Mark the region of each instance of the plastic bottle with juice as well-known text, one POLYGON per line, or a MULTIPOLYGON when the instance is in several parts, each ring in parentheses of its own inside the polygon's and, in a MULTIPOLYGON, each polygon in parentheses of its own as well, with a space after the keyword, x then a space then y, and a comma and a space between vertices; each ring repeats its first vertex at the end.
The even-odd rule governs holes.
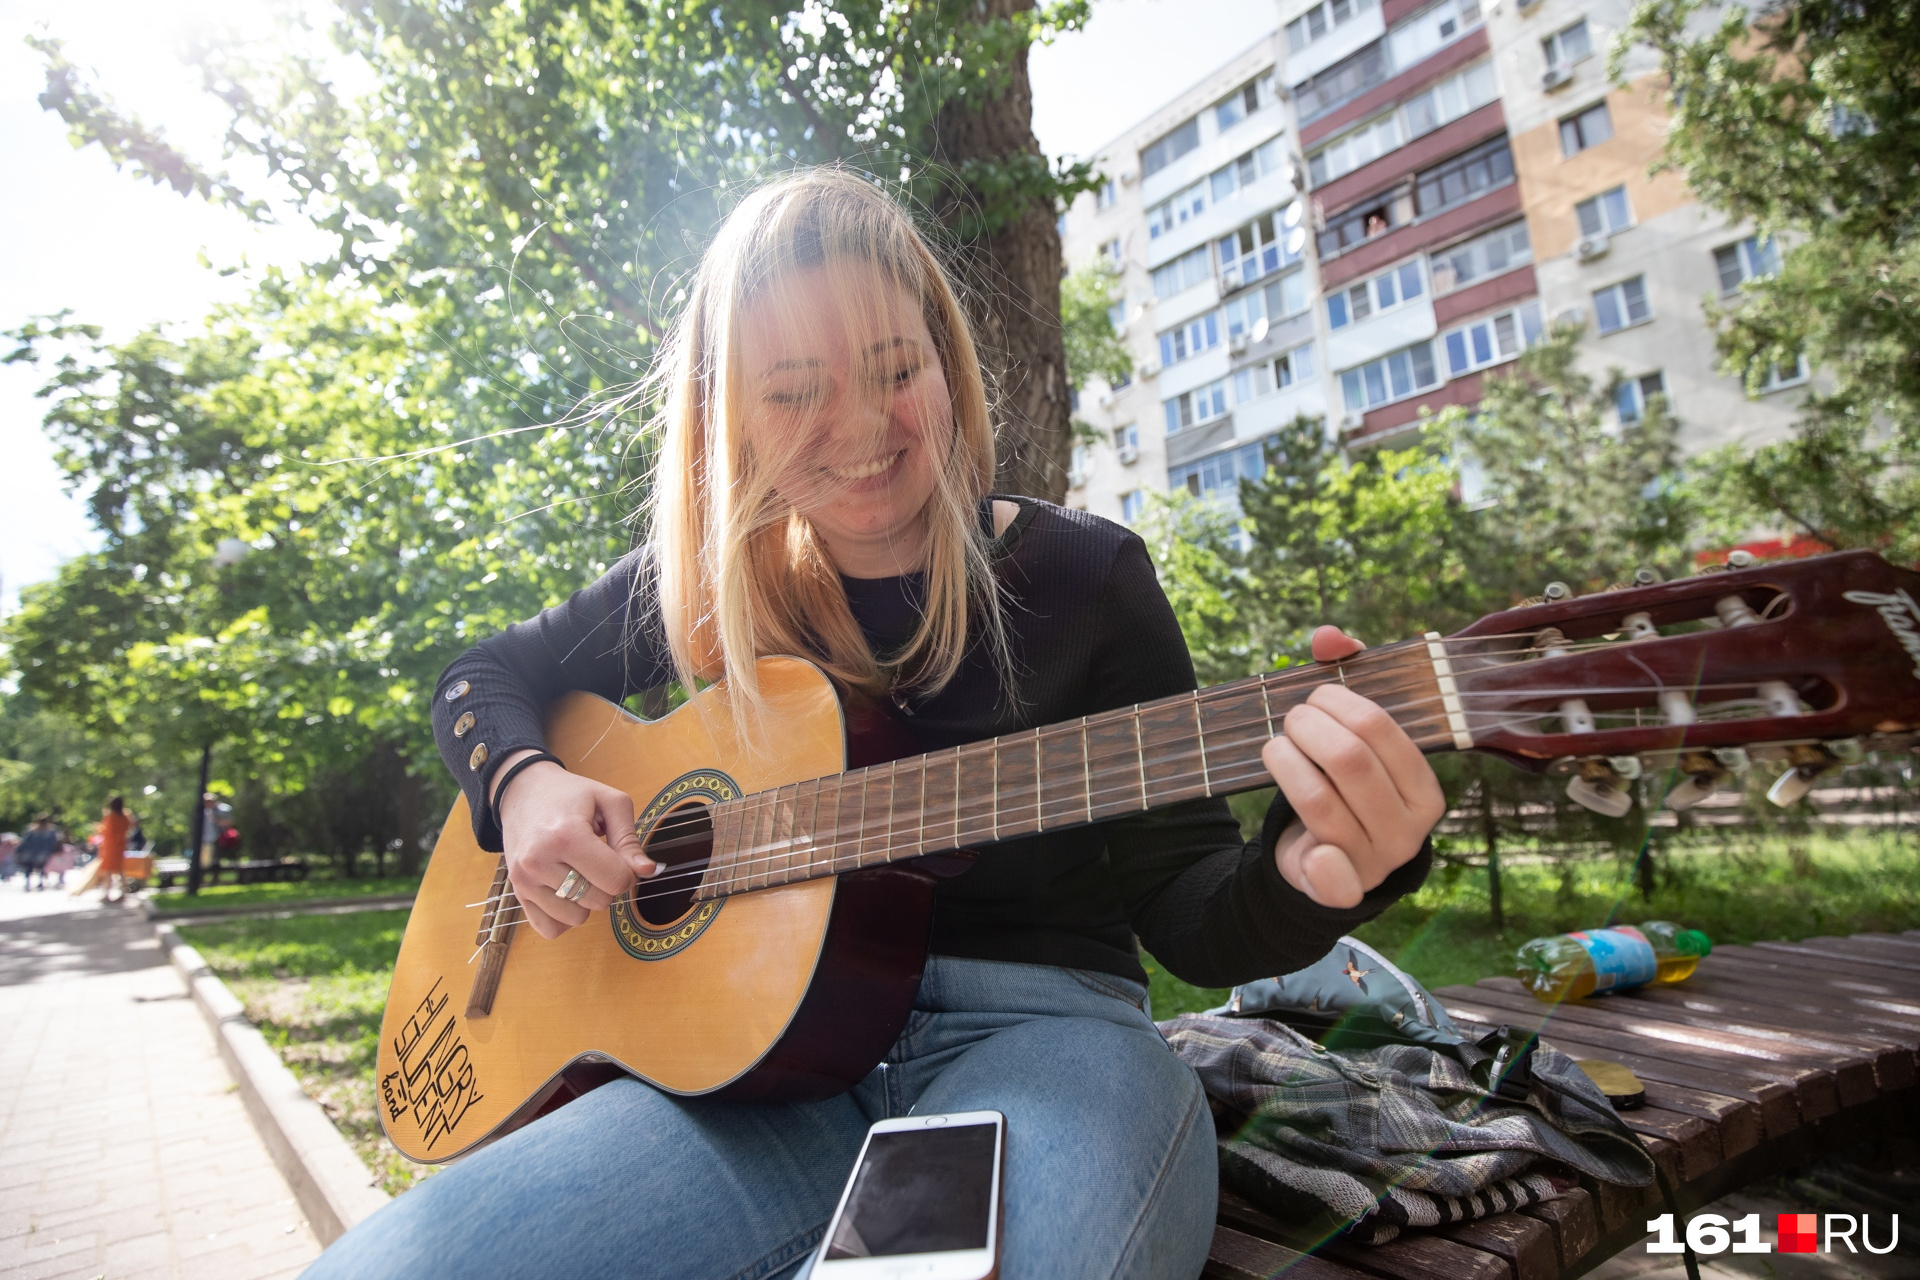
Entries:
POLYGON ((1622 925, 1533 939, 1518 949, 1514 973, 1538 1000, 1554 1002, 1649 985, 1678 983, 1691 975, 1712 947, 1706 934, 1665 921, 1647 921, 1636 926, 1622 925))

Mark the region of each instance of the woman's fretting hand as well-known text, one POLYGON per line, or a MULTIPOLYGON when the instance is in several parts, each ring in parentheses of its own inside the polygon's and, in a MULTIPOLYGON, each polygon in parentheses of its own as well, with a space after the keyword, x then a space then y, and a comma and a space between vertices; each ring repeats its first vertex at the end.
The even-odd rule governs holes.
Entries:
MULTIPOLYGON (((1379 705, 1338 683, 1322 686, 1285 716, 1283 734, 1268 741, 1262 759, 1298 816, 1276 841, 1275 856, 1279 871, 1289 883, 1322 906, 1352 908, 1394 870, 1412 859, 1446 809, 1443 794, 1431 766, 1403 729, 1379 705)), ((1337 661, 1365 648, 1333 626, 1321 626, 1311 638, 1316 661, 1337 661)))
MULTIPOLYGON (((659 867, 644 853, 635 830, 632 800, 624 793, 545 761, 527 767, 514 781, 496 812, 501 825, 509 880, 533 930, 549 940, 586 921, 592 911, 605 908, 639 879, 654 875, 659 867), (578 901, 563 900, 555 892, 570 870, 577 870, 592 886, 578 901)), ((493 776, 501 779, 513 762, 529 752, 517 752, 502 761, 493 776)))

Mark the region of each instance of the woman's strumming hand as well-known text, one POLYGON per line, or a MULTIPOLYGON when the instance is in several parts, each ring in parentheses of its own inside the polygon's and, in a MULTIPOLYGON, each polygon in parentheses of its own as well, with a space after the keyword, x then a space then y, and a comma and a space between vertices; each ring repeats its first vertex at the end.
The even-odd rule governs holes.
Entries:
MULTIPOLYGON (((530 925, 543 937, 550 939, 581 923, 659 868, 643 851, 634 827, 635 816, 631 799, 621 791, 573 773, 548 760, 528 766, 514 780, 497 809, 510 881, 530 925), (590 889, 576 901, 563 900, 555 891, 572 869, 589 881, 590 889)), ((502 761, 492 778, 503 778, 511 764, 529 752, 516 752, 502 761)))
MULTIPOLYGON (((1413 858, 1445 810, 1444 797, 1431 766, 1409 736, 1379 705, 1340 684, 1327 684, 1285 715, 1283 734, 1267 742, 1262 759, 1297 815, 1275 844, 1279 872, 1290 884, 1323 906, 1353 907, 1394 870, 1413 858)), ((1341 660, 1365 647, 1333 626, 1321 626, 1312 637, 1313 657, 1322 662, 1341 660)))

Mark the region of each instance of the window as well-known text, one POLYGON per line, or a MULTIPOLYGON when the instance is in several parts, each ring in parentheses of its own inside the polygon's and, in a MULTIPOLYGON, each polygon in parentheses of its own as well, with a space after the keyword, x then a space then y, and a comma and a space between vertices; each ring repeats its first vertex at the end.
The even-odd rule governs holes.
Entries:
POLYGON ((1119 301, 1111 304, 1108 309, 1107 314, 1111 328, 1118 334, 1124 331, 1126 324, 1126 305, 1124 301, 1119 301))
POLYGON ((1184 488, 1195 497, 1224 499, 1237 504, 1241 479, 1259 481, 1266 472, 1266 449, 1278 443, 1276 438, 1267 441, 1244 444, 1168 470, 1170 488, 1184 488))
POLYGON ((1129 423, 1113 429, 1113 441, 1115 449, 1123 454, 1127 451, 1132 451, 1137 454, 1139 446, 1139 434, 1137 424, 1129 423))
POLYGON ((1294 90, 1300 123, 1304 125, 1326 114, 1386 80, 1390 72, 1384 40, 1373 44, 1296 86, 1294 90))
POLYGON ((1327 300, 1329 326, 1337 330, 1360 320, 1377 311, 1384 311, 1424 294, 1424 284, 1419 261, 1415 260, 1329 296, 1327 300))
POLYGON ((1492 63, 1483 61, 1446 79, 1401 104, 1394 112, 1374 119, 1343 135, 1308 159, 1309 179, 1316 185, 1323 185, 1359 168, 1409 141, 1497 99, 1498 90, 1492 63))
POLYGON ((1340 374, 1343 395, 1347 410, 1359 412, 1400 399, 1437 385, 1439 381, 1433 359, 1431 342, 1422 342, 1340 374))
POLYGON ((1316 6, 1286 26, 1290 52, 1298 53, 1309 45, 1373 6, 1378 0, 1331 0, 1316 6))
POLYGON ((1084 484, 1090 473, 1090 451, 1086 445, 1075 445, 1071 452, 1068 476, 1070 485, 1077 487, 1084 484))
POLYGON ((1156 239, 1203 212, 1206 207, 1206 181, 1195 183, 1148 212, 1148 220, 1150 239, 1156 239))
POLYGON ((1151 274, 1156 298, 1163 299, 1169 298, 1208 279, 1210 274, 1208 260, 1210 247, 1202 245, 1157 269, 1151 274))
POLYGON ((1235 405, 1259 399, 1313 376, 1313 357, 1312 344, 1308 343, 1284 353, 1278 357, 1236 371, 1232 376, 1235 405))
POLYGON ((1476 281, 1531 262, 1530 243, 1526 223, 1519 221, 1432 255, 1430 262, 1430 275, 1434 294, 1439 296, 1467 286, 1476 281))
POLYGON ((1401 69, 1411 68, 1481 23, 1480 0, 1443 0, 1424 10, 1417 16, 1395 27, 1388 36, 1392 66, 1401 69))
POLYGON ((1096 209, 1104 210, 1110 208, 1117 203, 1117 183, 1111 179, 1106 179, 1101 184, 1096 193, 1096 209))
POLYGON ((1208 422, 1223 416, 1227 413, 1226 380, 1222 379, 1163 402, 1167 434, 1172 435, 1186 428, 1208 422))
POLYGON ((1397 148, 1402 142, 1398 114, 1387 114, 1345 134, 1309 158, 1308 165, 1310 180, 1317 187, 1355 170, 1397 148))
POLYGON ((1543 331, 1541 305, 1536 301, 1470 323, 1443 335, 1442 342, 1446 357, 1449 377, 1458 377, 1470 372, 1512 359, 1539 340, 1543 331))
POLYGON ((1121 265, 1123 260, 1122 242, 1118 237, 1103 243, 1100 247, 1100 252, 1115 266, 1121 265))
POLYGON ((1187 121, 1141 151, 1142 177, 1150 176, 1198 147, 1200 141, 1197 117, 1187 121))
POLYGON ((1280 138, 1276 137, 1239 157, 1232 163, 1210 174, 1211 199, 1216 204, 1282 166, 1284 157, 1280 138))
POLYGON ((1329 221, 1327 227, 1318 236, 1319 249, 1323 257, 1331 257, 1405 223, 1411 219, 1411 203, 1402 192, 1399 196, 1388 195, 1366 203, 1329 221))
POLYGON ((1779 268, 1778 250, 1772 237, 1749 237, 1735 244, 1724 246, 1713 251, 1722 294, 1731 294, 1747 281, 1776 274, 1779 268))
POLYGON ((1264 276, 1300 261, 1305 238, 1303 232, 1298 238, 1297 246, 1282 224, 1277 224, 1274 213, 1268 213, 1216 242, 1223 291, 1254 282, 1264 276))
POLYGON ((1624 185, 1617 186, 1589 199, 1576 204, 1575 209, 1581 236, 1590 237, 1615 233, 1631 226, 1632 220, 1624 185))
POLYGON ((1591 55, 1592 51, 1591 38, 1585 18, 1546 38, 1543 42, 1546 63, 1549 68, 1567 68, 1591 55))
POLYGON ((1224 132, 1260 109, 1260 82, 1256 80, 1247 84, 1235 93, 1216 105, 1214 109, 1218 131, 1224 132))
POLYGON ((1653 396, 1665 394, 1663 373, 1657 371, 1640 377, 1625 379, 1615 388, 1615 399, 1618 416, 1621 423, 1628 424, 1641 421, 1653 396))
POLYGON ((1211 312, 1199 318, 1162 333, 1159 337, 1160 360, 1163 366, 1169 366, 1213 348, 1219 344, 1219 313, 1211 312))
POLYGON ((1609 110, 1605 101, 1601 101, 1574 115, 1559 122, 1560 139, 1564 155, 1569 156, 1609 140, 1613 136, 1609 110))
POLYGON ((1767 373, 1760 386, 1758 394, 1765 394, 1804 383, 1810 378, 1810 366, 1803 352, 1788 369, 1782 370, 1778 365, 1769 365, 1767 373))
POLYGON ((1124 493, 1119 496, 1122 520, 1129 525, 1137 524, 1144 511, 1144 493, 1138 489, 1124 493))
POLYGON ((1499 94, 1493 64, 1489 61, 1483 61, 1452 76, 1408 100, 1403 106, 1408 139, 1417 138, 1498 98, 1499 94))
POLYGON ((1507 140, 1504 136, 1476 147, 1443 164, 1418 175, 1415 185, 1416 211, 1423 217, 1464 202, 1513 179, 1512 156, 1507 140))
POLYGON ((1305 311, 1307 304, 1306 272, 1294 271, 1261 289, 1243 293, 1230 300, 1223 309, 1229 339, 1251 331, 1262 318, 1270 322, 1305 311))
POLYGON ((1648 320, 1652 316, 1644 285, 1644 278, 1637 276, 1593 293, 1596 320, 1600 334, 1607 334, 1648 320))

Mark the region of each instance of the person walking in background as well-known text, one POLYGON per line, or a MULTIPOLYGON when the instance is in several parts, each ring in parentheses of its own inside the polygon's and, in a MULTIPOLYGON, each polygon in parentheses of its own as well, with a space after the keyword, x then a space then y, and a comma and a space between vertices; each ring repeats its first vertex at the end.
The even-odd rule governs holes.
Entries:
POLYGON ((103 902, 117 902, 124 896, 123 875, 127 840, 131 824, 125 810, 123 796, 115 795, 109 799, 103 811, 98 832, 98 856, 100 864, 95 881, 103 888, 103 902))
POLYGON ((16 851, 15 860, 23 874, 23 886, 30 890, 46 887, 48 863, 62 847, 62 839, 49 814, 43 814, 37 817, 16 851))

